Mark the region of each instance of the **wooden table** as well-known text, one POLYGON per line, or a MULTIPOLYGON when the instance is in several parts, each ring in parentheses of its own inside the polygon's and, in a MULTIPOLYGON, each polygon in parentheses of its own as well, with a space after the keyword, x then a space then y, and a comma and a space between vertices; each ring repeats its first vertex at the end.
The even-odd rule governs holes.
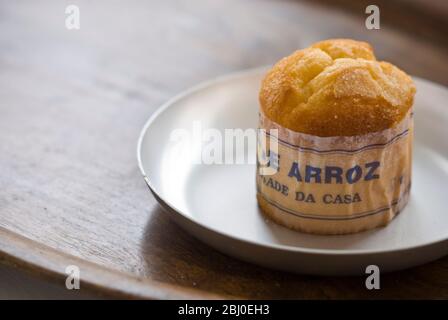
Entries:
MULTIPOLYGON (((160 298, 198 298, 229 297, 256 298, 448 298, 448 257, 424 266, 383 276, 380 291, 367 291, 362 277, 338 278, 302 276, 265 269, 227 257, 193 238, 170 221, 147 190, 136 164, 136 141, 143 124, 158 106, 173 95, 202 81, 234 71, 269 64, 297 49, 321 39, 332 37, 350 37, 369 41, 375 46, 378 57, 395 63, 410 73, 448 85, 448 72, 446 35, 427 16, 414 16, 413 27, 420 32, 412 32, 404 26, 385 19, 379 31, 368 31, 364 26, 365 12, 355 5, 347 12, 333 2, 328 6, 314 2, 270 1, 159 1, 73 1, 81 9, 81 30, 65 29, 65 8, 69 3, 57 1, 1 1, 0 9, 0 261, 64 284, 66 265, 75 264, 81 268, 82 289, 97 291, 106 296, 160 298)), ((396 18, 413 14, 400 5, 396 18)))

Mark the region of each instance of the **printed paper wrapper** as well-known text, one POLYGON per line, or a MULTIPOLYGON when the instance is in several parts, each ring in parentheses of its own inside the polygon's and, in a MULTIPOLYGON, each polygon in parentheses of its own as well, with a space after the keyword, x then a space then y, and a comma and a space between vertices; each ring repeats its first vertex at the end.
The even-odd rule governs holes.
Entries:
POLYGON ((357 136, 320 137, 297 132, 287 129, 272 121, 264 115, 260 113, 257 166, 257 199, 263 213, 276 222, 287 227, 308 233, 327 234, 344 234, 358 232, 386 225, 401 211, 408 202, 411 184, 412 145, 413 135, 413 115, 412 109, 399 124, 392 128, 383 131, 357 136))

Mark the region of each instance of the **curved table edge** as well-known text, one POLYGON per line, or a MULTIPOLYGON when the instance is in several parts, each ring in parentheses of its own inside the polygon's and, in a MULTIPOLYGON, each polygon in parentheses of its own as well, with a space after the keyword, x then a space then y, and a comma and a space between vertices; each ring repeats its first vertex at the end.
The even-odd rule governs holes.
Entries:
POLYGON ((0 227, 0 263, 7 265, 59 284, 65 283, 67 276, 64 269, 69 265, 77 265, 81 271, 81 287, 86 289, 105 298, 128 299, 190 299, 194 300, 209 299, 230 299, 235 297, 215 294, 200 290, 162 282, 140 277, 121 271, 108 268, 59 251, 55 249, 17 234, 3 227, 0 227))

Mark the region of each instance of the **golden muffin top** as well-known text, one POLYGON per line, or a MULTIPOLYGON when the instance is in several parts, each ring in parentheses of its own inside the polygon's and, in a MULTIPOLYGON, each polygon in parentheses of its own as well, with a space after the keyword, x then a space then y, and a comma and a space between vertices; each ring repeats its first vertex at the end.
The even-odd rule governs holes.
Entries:
POLYGON ((392 127, 403 119, 413 104, 413 98, 416 90, 411 78, 404 72, 390 63, 376 60, 372 48, 368 43, 346 39, 331 39, 314 44, 308 48, 297 51, 279 61, 267 74, 262 82, 259 99, 263 113, 273 121, 291 130, 319 136, 354 136, 379 131, 392 127))

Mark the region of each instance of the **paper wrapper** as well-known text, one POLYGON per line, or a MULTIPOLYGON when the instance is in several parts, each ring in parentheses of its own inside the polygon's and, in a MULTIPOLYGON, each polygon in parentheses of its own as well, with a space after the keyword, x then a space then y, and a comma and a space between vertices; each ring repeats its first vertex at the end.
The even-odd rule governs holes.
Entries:
POLYGON ((320 137, 296 132, 283 127, 260 114, 260 128, 258 144, 257 179, 257 199, 263 213, 278 223, 290 228, 304 232, 322 234, 343 234, 359 232, 388 224, 407 203, 409 198, 411 177, 413 126, 412 109, 399 124, 392 128, 382 131, 358 136, 320 137))

